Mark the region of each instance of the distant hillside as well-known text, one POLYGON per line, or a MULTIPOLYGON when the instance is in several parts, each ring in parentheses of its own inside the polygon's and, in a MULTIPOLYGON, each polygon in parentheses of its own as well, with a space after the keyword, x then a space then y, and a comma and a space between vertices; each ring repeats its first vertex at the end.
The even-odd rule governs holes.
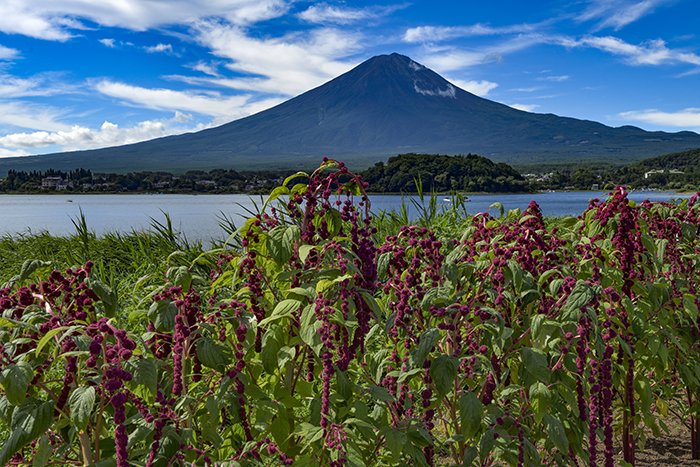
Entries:
POLYGON ((700 149, 693 150, 669 154, 643 160, 633 165, 646 169, 672 169, 681 170, 687 173, 700 173, 700 149))
POLYGON ((369 190, 375 192, 415 193, 417 189, 417 182, 421 184, 424 191, 446 192, 451 191, 486 192, 528 192, 528 187, 523 177, 506 163, 496 163, 486 158, 476 155, 456 156, 421 154, 405 154, 389 158, 388 163, 379 162, 361 174, 364 180, 370 184, 369 190))
POLYGON ((313 168, 325 156, 343 160, 356 169, 368 167, 374 161, 399 153, 481 154, 493 160, 519 164, 571 162, 584 160, 613 161, 619 164, 661 154, 700 147, 700 135, 689 131, 675 133, 649 132, 630 126, 614 128, 596 122, 558 116, 525 112, 474 95, 455 86, 431 70, 402 55, 393 54, 374 57, 325 84, 272 108, 218 127, 196 132, 111 148, 29 157, 0 159, 0 176, 10 169, 26 171, 51 168, 65 170, 83 168, 103 172, 153 171, 162 170, 181 172, 191 169, 206 170, 220 168, 247 170, 266 168, 313 168))

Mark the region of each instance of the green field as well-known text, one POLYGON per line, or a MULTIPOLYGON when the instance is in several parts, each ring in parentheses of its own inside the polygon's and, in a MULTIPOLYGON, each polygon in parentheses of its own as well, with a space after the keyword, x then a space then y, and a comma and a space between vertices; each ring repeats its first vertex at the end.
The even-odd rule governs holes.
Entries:
POLYGON ((43 465, 237 465, 624 465, 632 462, 650 438, 662 436, 670 424, 683 427, 678 435, 693 440, 686 458, 700 458, 700 321, 699 317, 700 207, 694 198, 675 204, 633 204, 621 188, 576 218, 544 219, 534 203, 523 212, 468 216, 459 200, 446 212, 429 202, 413 223, 405 213, 371 213, 363 181, 332 160, 300 182, 290 176, 265 205, 225 242, 208 250, 180 239, 167 220, 147 232, 95 237, 82 219, 75 220, 76 234, 61 239, 45 234, 0 238, 0 326, 0 465, 43 465))

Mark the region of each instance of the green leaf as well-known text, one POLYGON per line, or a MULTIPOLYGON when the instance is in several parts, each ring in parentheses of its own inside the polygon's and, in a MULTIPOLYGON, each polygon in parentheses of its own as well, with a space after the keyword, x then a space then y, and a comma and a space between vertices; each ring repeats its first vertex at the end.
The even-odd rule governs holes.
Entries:
POLYGON ((389 392, 386 388, 375 385, 371 385, 369 389, 371 396, 376 400, 384 402, 390 402, 394 401, 394 398, 389 392))
POLYGON ((306 445, 311 444, 323 438, 323 430, 320 426, 316 426, 309 423, 304 422, 299 424, 294 433, 298 435, 305 439, 306 445))
POLYGON ((154 359, 150 358, 142 358, 137 360, 132 361, 132 363, 135 367, 133 374, 133 382, 144 387, 155 397, 157 391, 158 377, 157 365, 154 359))
POLYGON ((286 185, 287 180, 289 180, 289 177, 286 178, 284 186, 279 186, 273 189, 269 196, 264 203, 266 207, 270 202, 275 200, 281 196, 289 194, 289 189, 286 185))
POLYGON ((170 300, 161 300, 153 303, 150 307, 148 313, 148 318, 154 325, 159 332, 171 332, 174 330, 175 320, 178 310, 176 306, 170 300))
POLYGON ((52 451, 48 436, 44 434, 41 437, 39 441, 33 458, 32 467, 42 467, 48 464, 52 451))
POLYGON ((387 447, 392 454, 392 459, 396 462, 400 458, 403 448, 406 444, 408 440, 406 433, 403 432, 392 427, 387 427, 382 430, 386 440, 387 447))
POLYGON ((86 426, 88 422, 94 406, 96 396, 94 387, 90 386, 91 387, 80 387, 75 389, 72 393, 69 399, 70 417, 75 426, 80 430, 83 430, 86 426))
POLYGON ((116 292, 105 284, 98 280, 93 278, 88 278, 86 282, 89 288, 93 290, 103 304, 106 317, 113 317, 116 313, 118 305, 118 298, 116 292))
POLYGON ((314 352, 318 356, 323 345, 320 335, 318 334, 318 330, 322 325, 321 321, 316 320, 315 313, 313 305, 307 305, 302 311, 299 335, 304 343, 308 345, 314 352))
POLYGON ((288 263, 293 254, 293 246, 299 237, 299 227, 295 226, 287 226, 281 225, 270 230, 267 236, 266 242, 269 255, 277 264, 282 265, 288 263))
POLYGON ((484 410, 484 406, 479 399, 473 392, 470 391, 463 394, 459 399, 460 421, 462 434, 468 438, 475 436, 478 432, 481 426, 481 421, 484 410))
POLYGON ((336 370, 335 374, 336 376, 336 383, 338 394, 342 397, 344 401, 348 401, 352 398, 353 394, 353 384, 348 377, 346 373, 340 370, 336 370))
POLYGON ((60 327, 49 330, 37 343, 35 351, 35 355, 38 357, 43 349, 53 337, 67 328, 68 327, 60 327))
POLYGON ((175 271, 173 278, 173 283, 178 286, 181 286, 183 291, 186 292, 190 289, 192 282, 192 276, 187 266, 179 266, 175 271))
POLYGON ((0 384, 3 388, 10 404, 15 405, 21 405, 25 400, 29 384, 33 377, 33 369, 28 363, 11 364, 1 372, 0 379, 0 384))
POLYGON ((299 171, 285 178, 285 179, 282 185, 286 187, 291 181, 297 178, 303 177, 308 179, 309 175, 305 172, 301 171, 299 171))
POLYGON ((523 362, 522 371, 524 372, 525 384, 529 386, 536 381, 540 381, 546 383, 550 382, 551 372, 549 368, 545 354, 538 350, 533 348, 522 348, 523 362))
POLYGON ((225 370, 227 365, 231 360, 228 349, 214 343, 210 338, 202 337, 197 341, 196 348, 198 358, 203 365, 223 373, 225 370))
POLYGON ((301 301, 294 299, 285 299, 278 303, 273 310, 272 314, 268 317, 262 320, 257 324, 262 327, 263 327, 274 321, 287 317, 291 316, 301 305, 301 301))
POLYGON ((566 435, 565 429, 561 421, 549 414, 544 414, 544 421, 547 426, 547 431, 550 439, 561 453, 565 454, 568 453, 569 447, 569 441, 566 435))
POLYGON ((594 297, 591 287, 581 280, 579 280, 574 287, 563 307, 563 311, 566 317, 570 316, 570 315, 579 311, 584 306, 591 302, 594 297))
POLYGON ((315 246, 311 245, 304 244, 299 247, 299 258, 302 263, 304 263, 308 257, 308 256, 312 250, 314 250, 315 246))
POLYGON ((24 405, 15 408, 12 417, 10 434, 0 450, 0 465, 7 465, 12 456, 23 447, 41 436, 52 425, 54 406, 53 401, 28 400, 24 405))
POLYGON ((12 277, 7 283, 3 285, 3 288, 10 288, 16 284, 24 281, 30 278, 30 276, 41 269, 49 268, 52 263, 34 259, 30 259, 24 261, 19 274, 12 277))
POLYGON ((421 368, 428 355, 437 342, 440 336, 439 330, 435 328, 430 328, 421 335, 418 346, 412 354, 412 360, 414 368, 421 368))
POLYGON ((459 364, 458 358, 446 355, 442 355, 432 361, 431 364, 430 374, 432 378, 439 395, 443 396, 454 390, 454 381, 456 377, 459 364))
POLYGON ((537 421, 541 421, 548 411, 551 404, 552 394, 550 389, 546 385, 541 382, 535 382, 529 389, 529 393, 531 404, 531 406, 537 421))

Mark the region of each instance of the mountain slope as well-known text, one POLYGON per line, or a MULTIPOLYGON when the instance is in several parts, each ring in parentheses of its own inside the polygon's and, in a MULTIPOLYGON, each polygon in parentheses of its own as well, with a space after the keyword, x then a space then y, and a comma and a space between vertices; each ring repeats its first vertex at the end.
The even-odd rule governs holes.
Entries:
POLYGON ((25 170, 52 167, 65 169, 80 167, 109 171, 231 167, 240 168, 313 166, 323 155, 341 158, 357 166, 364 166, 397 153, 418 152, 457 154, 477 153, 499 161, 523 163, 534 162, 562 162, 573 159, 637 160, 645 157, 700 147, 700 135, 690 132, 671 133, 646 131, 630 126, 612 128, 595 122, 544 114, 524 112, 474 95, 451 84, 434 72, 401 55, 394 54, 374 57, 327 83, 268 110, 212 129, 113 148, 21 158, 0 159, 0 172, 13 168, 25 170))

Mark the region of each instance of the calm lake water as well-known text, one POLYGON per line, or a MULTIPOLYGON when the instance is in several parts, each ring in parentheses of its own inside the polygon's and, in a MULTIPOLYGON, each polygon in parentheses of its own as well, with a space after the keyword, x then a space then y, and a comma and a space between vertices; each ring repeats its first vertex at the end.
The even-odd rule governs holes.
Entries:
MULTIPOLYGON (((0 234, 11 234, 46 231, 56 235, 73 234, 75 230, 70 220, 78 217, 81 209, 84 213, 89 227, 98 234, 111 231, 127 232, 133 230, 148 229, 151 218, 164 221, 163 212, 167 212, 171 217, 176 228, 189 239, 206 241, 224 238, 225 234, 216 218, 223 213, 240 226, 246 215, 245 208, 252 209, 255 201, 260 205, 261 198, 247 195, 168 195, 129 194, 125 195, 0 195, 0 234)), ((517 208, 523 209, 534 199, 540 206, 545 216, 578 215, 586 208, 590 199, 605 197, 603 192, 557 192, 551 193, 507 195, 503 194, 470 196, 467 211, 473 213, 487 211, 492 203, 501 202, 506 210, 517 208)), ((402 197, 395 195, 375 195, 371 197, 373 211, 401 209, 402 197)), ((690 196, 667 192, 634 192, 629 197, 638 202, 647 199, 658 201, 690 196)), ((410 216, 415 217, 418 213, 409 199, 405 197, 410 216)), ((444 197, 438 197, 438 206, 447 208, 451 204, 444 197)), ((497 215, 497 210, 491 212, 497 215)))

